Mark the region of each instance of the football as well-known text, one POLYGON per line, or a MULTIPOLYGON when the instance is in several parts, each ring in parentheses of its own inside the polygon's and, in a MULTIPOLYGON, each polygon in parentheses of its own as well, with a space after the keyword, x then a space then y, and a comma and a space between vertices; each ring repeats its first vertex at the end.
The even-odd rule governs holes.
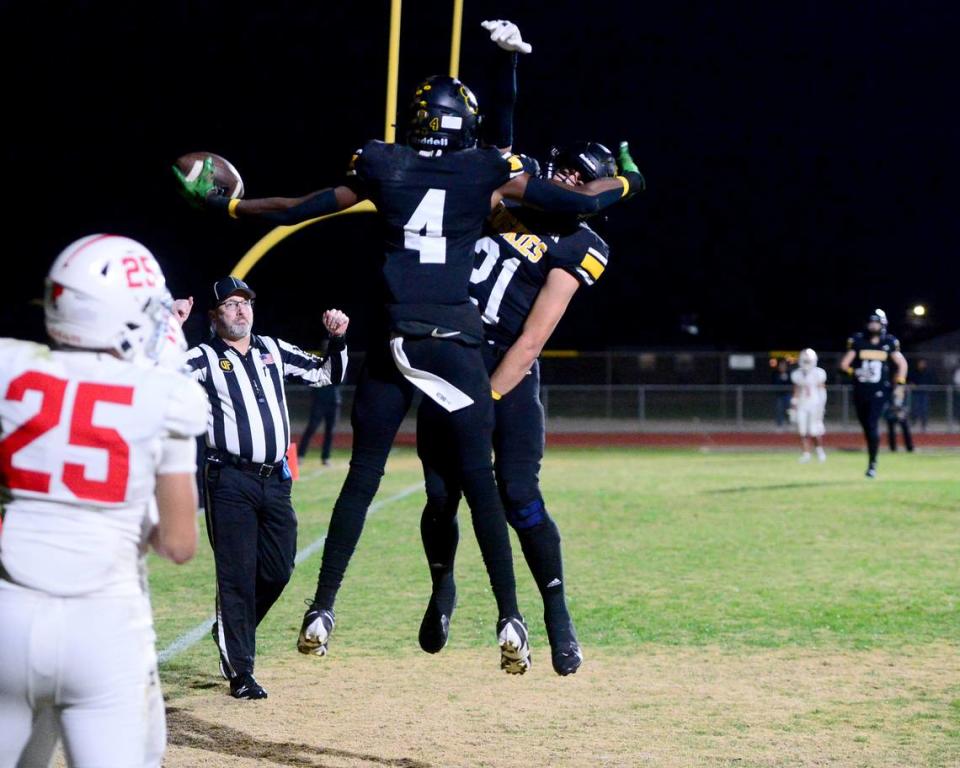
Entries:
POLYGON ((244 194, 244 185, 240 174, 230 162, 221 156, 210 152, 193 152, 180 156, 176 161, 176 165, 189 181, 195 180, 202 171, 203 163, 206 157, 212 157, 214 166, 214 181, 219 194, 231 198, 242 198, 244 194))

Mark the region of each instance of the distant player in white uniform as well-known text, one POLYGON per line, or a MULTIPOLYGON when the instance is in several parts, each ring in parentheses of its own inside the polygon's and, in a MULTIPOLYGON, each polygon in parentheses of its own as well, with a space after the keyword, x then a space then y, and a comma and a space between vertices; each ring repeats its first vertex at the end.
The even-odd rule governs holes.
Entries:
POLYGON ((160 765, 166 741, 163 704, 158 682, 154 634, 143 561, 148 546, 179 564, 191 558, 196 549, 195 437, 206 429, 207 403, 201 387, 174 368, 187 350, 160 267, 147 249, 131 239, 96 234, 71 244, 55 261, 47 276, 45 303, 46 328, 54 346, 0 338, 0 491, 3 501, 0 535, 0 768, 49 765, 60 731, 69 765, 125 768, 160 765))
POLYGON ((813 349, 807 348, 799 353, 799 367, 792 371, 793 394, 791 404, 795 411, 797 424, 802 446, 801 464, 811 461, 810 443, 813 442, 818 460, 822 462, 826 460, 822 439, 825 432, 824 415, 827 397, 826 384, 826 371, 817 365, 817 354, 813 349))

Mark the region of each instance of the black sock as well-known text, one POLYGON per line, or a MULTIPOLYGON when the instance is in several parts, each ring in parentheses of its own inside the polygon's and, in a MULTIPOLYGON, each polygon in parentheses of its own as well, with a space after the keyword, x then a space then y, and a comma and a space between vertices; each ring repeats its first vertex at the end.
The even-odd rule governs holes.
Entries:
POLYGON ((497 604, 500 618, 518 614, 516 588, 509 535, 504 510, 491 470, 480 470, 464 472, 462 479, 463 490, 470 508, 473 526, 497 604))
POLYGON ((428 499, 421 518, 421 536, 431 575, 433 599, 439 612, 449 617, 453 611, 456 591, 454 577, 454 563, 459 540, 459 528, 456 514, 459 497, 452 502, 446 499, 428 499))
POLYGON ((543 513, 544 520, 533 527, 517 531, 526 561, 541 593, 544 605, 544 618, 552 645, 558 639, 567 638, 572 630, 572 625, 566 604, 560 533, 556 524, 544 508, 543 513))
POLYGON ((334 507, 326 538, 314 602, 318 608, 332 609, 345 572, 363 529, 366 513, 378 489, 382 473, 372 469, 352 465, 334 507))

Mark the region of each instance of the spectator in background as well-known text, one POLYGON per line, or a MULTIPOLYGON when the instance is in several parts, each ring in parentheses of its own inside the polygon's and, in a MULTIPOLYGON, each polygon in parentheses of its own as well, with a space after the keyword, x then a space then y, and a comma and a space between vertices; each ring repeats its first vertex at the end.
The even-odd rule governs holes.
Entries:
POLYGON ((915 426, 919 422, 923 431, 927 431, 929 415, 929 402, 930 394, 926 387, 936 384, 935 378, 925 358, 919 358, 907 381, 910 385, 910 421, 915 426))
POLYGON ((778 430, 783 430, 787 421, 787 414, 793 392, 793 388, 788 361, 781 358, 772 372, 771 384, 775 387, 775 419, 778 430))
POLYGON ((321 456, 323 465, 329 465, 335 427, 342 401, 341 394, 337 385, 331 385, 314 389, 312 398, 308 423, 298 445, 298 458, 302 459, 306 456, 313 436, 321 422, 325 425, 321 456))
POLYGON ((954 389, 953 390, 953 420, 960 418, 960 366, 958 366, 953 374, 952 381, 954 389))
POLYGON ((908 408, 905 402, 898 403, 895 398, 887 403, 884 415, 887 422, 889 446, 891 451, 897 451, 897 425, 902 429, 905 447, 908 452, 913 452, 914 448, 908 417, 908 408))

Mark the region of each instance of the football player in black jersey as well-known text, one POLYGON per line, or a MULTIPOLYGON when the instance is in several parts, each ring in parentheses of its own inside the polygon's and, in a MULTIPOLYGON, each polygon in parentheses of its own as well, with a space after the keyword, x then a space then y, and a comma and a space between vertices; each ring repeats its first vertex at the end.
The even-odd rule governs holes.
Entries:
POLYGON ((840 369, 854 378, 854 400, 857 416, 866 437, 869 459, 866 477, 875 479, 879 437, 879 421, 891 400, 898 407, 903 405, 908 365, 901 351, 898 339, 887 331, 887 316, 882 309, 876 309, 869 317, 864 331, 855 334, 847 340, 847 351, 840 363, 840 369), (895 368, 895 389, 891 380, 891 363, 895 368))
POLYGON ((457 79, 435 75, 419 85, 409 106, 405 145, 370 141, 355 155, 348 178, 340 185, 299 198, 229 199, 217 195, 211 158, 193 182, 176 173, 186 196, 201 205, 224 211, 232 217, 255 216, 285 225, 345 209, 366 198, 376 203, 384 244, 382 279, 385 307, 382 339, 368 351, 355 394, 352 418, 354 437, 349 472, 334 508, 326 540, 316 594, 304 618, 297 645, 300 652, 324 656, 334 621, 334 602, 346 568, 361 533, 368 508, 378 488, 392 443, 417 387, 441 409, 453 435, 459 476, 498 607, 497 630, 502 670, 522 674, 529 666, 527 631, 517 607, 509 537, 503 509, 495 484, 491 458, 493 407, 489 379, 479 350, 484 336, 480 316, 467 295, 475 245, 496 196, 549 210, 578 214, 591 214, 622 199, 643 182, 638 172, 627 167, 619 177, 600 179, 573 190, 523 173, 520 158, 504 156, 497 148, 477 148, 478 105, 471 91, 457 79))
MULTIPOLYGON (((476 243, 476 264, 471 276, 470 298, 481 310, 485 334, 483 355, 495 397, 494 466, 508 521, 517 533, 526 560, 544 601, 544 615, 554 669, 560 676, 577 672, 583 657, 566 604, 559 529, 546 508, 538 482, 545 441, 544 414, 540 398, 539 355, 579 287, 593 285, 605 271, 609 254, 607 243, 577 217, 548 214, 514 205, 500 204, 490 216, 483 237, 476 243)), ((458 539, 457 512, 461 491, 449 446, 451 438, 434 403, 423 401, 418 412, 418 452, 423 462, 428 500, 421 519, 421 532, 433 583, 432 592, 418 638, 424 651, 435 653, 444 648, 455 603, 454 562, 458 539)), ((579 142, 553 151, 548 176, 573 186, 616 175, 617 164, 610 150, 595 142, 579 142)))

